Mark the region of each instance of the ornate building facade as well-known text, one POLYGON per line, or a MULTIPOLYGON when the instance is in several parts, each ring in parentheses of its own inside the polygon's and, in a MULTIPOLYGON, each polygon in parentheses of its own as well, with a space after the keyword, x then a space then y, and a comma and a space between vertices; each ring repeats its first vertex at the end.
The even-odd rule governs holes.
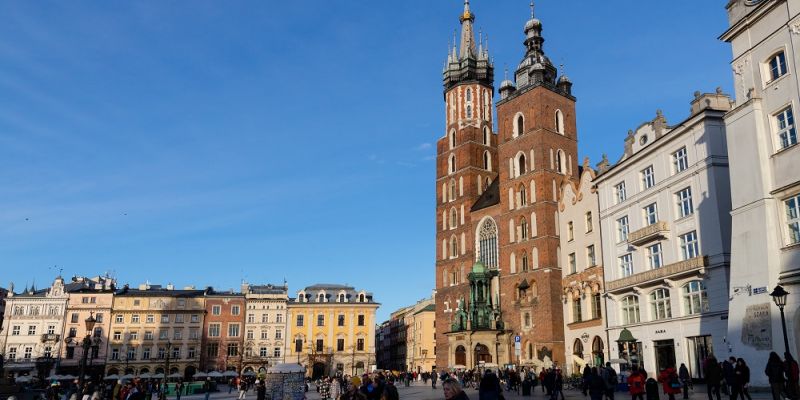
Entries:
POLYGON ((245 317, 245 297, 240 293, 225 291, 215 291, 211 289, 205 292, 205 317, 203 321, 202 336, 203 340, 201 358, 202 371, 241 371, 244 359, 245 317))
POLYGON ((246 299, 247 308, 246 312, 245 329, 246 334, 245 338, 244 371, 251 371, 258 372, 276 364, 284 362, 286 353, 286 336, 288 289, 287 285, 255 285, 243 284, 242 291, 246 299))
POLYGON ((493 128, 494 69, 486 45, 474 38, 473 25, 475 16, 465 0, 461 21, 460 46, 454 46, 448 55, 444 71, 445 135, 437 141, 436 308, 436 365, 440 367, 547 363, 554 360, 563 362, 564 351, 557 197, 561 184, 577 179, 575 99, 571 93, 572 82, 558 71, 543 51, 542 22, 532 14, 524 28, 524 55, 514 74, 516 82, 502 81, 497 104, 497 132, 493 128))

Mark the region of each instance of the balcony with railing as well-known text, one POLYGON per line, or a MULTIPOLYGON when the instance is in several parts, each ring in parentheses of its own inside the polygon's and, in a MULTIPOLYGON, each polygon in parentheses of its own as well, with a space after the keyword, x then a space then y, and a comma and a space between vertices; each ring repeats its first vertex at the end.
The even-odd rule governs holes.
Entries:
POLYGON ((705 256, 701 256, 667 265, 661 268, 649 270, 616 280, 606 282, 606 287, 607 291, 611 292, 636 286, 640 286, 658 282, 666 278, 679 277, 691 273, 695 273, 704 268, 707 264, 707 260, 705 256))
POLYGON ((639 246, 648 242, 665 237, 669 229, 667 222, 663 221, 657 221, 657 222, 630 233, 628 236, 628 243, 635 246, 639 246))
POLYGON ((41 341, 42 343, 51 342, 58 342, 60 338, 60 334, 42 334, 41 337, 41 341))

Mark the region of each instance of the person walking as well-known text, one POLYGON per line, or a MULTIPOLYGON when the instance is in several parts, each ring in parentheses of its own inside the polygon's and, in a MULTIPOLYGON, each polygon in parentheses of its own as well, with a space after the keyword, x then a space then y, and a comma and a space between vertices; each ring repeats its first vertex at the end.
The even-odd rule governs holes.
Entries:
POLYGON ((715 356, 712 354, 705 359, 703 366, 703 374, 706 379, 708 400, 714 400, 712 394, 716 395, 716 400, 721 400, 720 395, 720 383, 722 379, 722 371, 718 361, 715 356))
POLYGON ((256 380, 256 392, 257 400, 265 400, 266 398, 266 387, 265 382, 260 380, 256 380))
POLYGON ((724 382, 723 391, 725 394, 732 395, 732 386, 734 378, 734 370, 736 361, 735 357, 728 357, 730 358, 722 362, 722 367, 724 382))
POLYGON ((495 373, 491 369, 487 369, 481 380, 479 388, 479 400, 499 400, 501 396, 502 390, 499 379, 495 373))
POLYGON ((597 366, 590 369, 588 380, 588 388, 587 390, 591 400, 602 400, 604 395, 606 394, 606 383, 603 379, 597 366))
POLYGON ((333 400, 338 400, 340 396, 342 393, 342 385, 340 379, 340 378, 337 377, 332 380, 331 384, 330 393, 333 400))
POLYGON ((205 392, 204 397, 205 400, 209 400, 211 391, 211 379, 210 377, 204 382, 203 386, 204 392, 205 392))
POLYGON ((561 400, 565 400, 563 392, 563 376, 560 369, 556 369, 555 372, 551 400, 557 400, 561 397, 561 400))
POLYGON ((601 375, 606 383, 606 398, 610 400, 614 400, 616 388, 618 381, 616 372, 612 367, 610 362, 607 362, 605 368, 601 371, 601 375))
POLYGON ((627 379, 630 394, 632 400, 644 400, 645 386, 646 377, 642 374, 637 365, 634 365, 631 373, 627 379))
POLYGON ((681 385, 680 380, 676 371, 674 367, 670 366, 661 372, 659 376, 659 381, 662 385, 664 393, 668 395, 669 400, 675 400, 675 395, 681 393, 681 385))
POLYGON ((176 400, 180 400, 182 395, 184 386, 182 380, 180 380, 176 383, 175 388, 176 400))
POLYGON ((432 371, 431 376, 432 385, 432 389, 436 389, 436 385, 438 377, 438 374, 434 371, 432 371))
POLYGON ((765 370, 771 389, 773 400, 781 400, 785 385, 785 376, 783 363, 777 353, 773 351, 770 354, 765 370))
POLYGON ((752 400, 752 399, 749 393, 750 370, 743 358, 738 358, 737 363, 734 369, 734 381, 736 388, 736 393, 738 394, 731 397, 735 400, 737 399, 738 395, 741 395, 742 399, 752 400))
POLYGON ((681 381, 683 390, 683 399, 689 399, 689 387, 691 383, 691 377, 688 369, 684 363, 681 363, 678 373, 680 381, 681 381))
POLYGON ((798 387, 800 380, 800 368, 798 368, 798 364, 789 352, 785 352, 785 359, 784 368, 787 382, 786 383, 786 392, 789 398, 793 400, 797 400, 800 393, 800 387, 798 387))
POLYGON ((238 400, 244 400, 246 399, 247 389, 247 384, 244 380, 240 379, 238 379, 238 389, 239 391, 238 396, 238 400))

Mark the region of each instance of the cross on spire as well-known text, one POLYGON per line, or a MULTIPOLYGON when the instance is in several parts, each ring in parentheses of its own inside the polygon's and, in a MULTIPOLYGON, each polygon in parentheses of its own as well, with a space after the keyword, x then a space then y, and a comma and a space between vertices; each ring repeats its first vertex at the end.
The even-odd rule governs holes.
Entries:
POLYGON ((531 0, 530 3, 531 19, 535 18, 534 17, 534 10, 535 6, 534 4, 534 0, 531 0))

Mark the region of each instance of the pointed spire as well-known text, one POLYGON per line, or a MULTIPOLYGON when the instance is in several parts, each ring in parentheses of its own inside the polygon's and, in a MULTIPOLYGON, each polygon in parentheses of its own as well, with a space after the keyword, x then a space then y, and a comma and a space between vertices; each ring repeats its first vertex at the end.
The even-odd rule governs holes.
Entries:
POLYGON ((535 1, 531 0, 530 3, 531 19, 534 19, 535 17, 534 9, 535 7, 534 2, 535 1))
POLYGON ((474 34, 472 24, 476 17, 471 13, 469 5, 469 0, 464 0, 464 10, 460 18, 462 29, 461 33, 460 50, 459 58, 462 59, 475 55, 475 45, 474 34))

